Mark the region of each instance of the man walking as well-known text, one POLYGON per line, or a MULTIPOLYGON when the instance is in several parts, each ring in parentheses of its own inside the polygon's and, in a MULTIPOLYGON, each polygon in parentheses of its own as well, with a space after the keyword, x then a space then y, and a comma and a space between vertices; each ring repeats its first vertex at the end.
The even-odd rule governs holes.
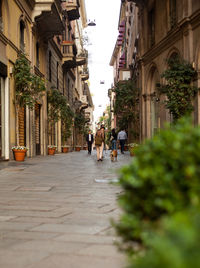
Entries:
POLYGON ((123 129, 118 133, 117 140, 119 140, 121 148, 121 153, 124 154, 124 148, 125 142, 127 139, 127 135, 124 129, 123 129))
POLYGON ((92 147, 93 141, 93 133, 92 135, 91 130, 89 130, 89 134, 88 132, 86 139, 88 146, 88 154, 91 154, 92 147))

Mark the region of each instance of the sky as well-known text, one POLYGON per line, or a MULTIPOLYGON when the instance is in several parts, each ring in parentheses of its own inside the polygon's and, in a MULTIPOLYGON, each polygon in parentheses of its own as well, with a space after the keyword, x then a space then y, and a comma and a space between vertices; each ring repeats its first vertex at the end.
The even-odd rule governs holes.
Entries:
POLYGON ((85 30, 86 34, 89 38, 89 43, 86 47, 89 53, 89 72, 90 76, 89 80, 90 84, 90 90, 95 108, 94 113, 94 121, 97 122, 99 117, 102 116, 107 104, 109 105, 108 90, 113 82, 113 68, 109 65, 112 55, 117 38, 118 34, 118 24, 121 0, 85 0, 87 17, 88 21, 94 21, 95 19, 96 26, 88 26, 85 30), (105 81, 105 84, 100 84, 100 81, 105 81))

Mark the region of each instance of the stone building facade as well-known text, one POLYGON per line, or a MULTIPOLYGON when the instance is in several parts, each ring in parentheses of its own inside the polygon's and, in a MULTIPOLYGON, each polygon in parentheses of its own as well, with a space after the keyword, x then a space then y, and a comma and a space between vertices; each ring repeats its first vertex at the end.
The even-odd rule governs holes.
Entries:
MULTIPOLYGON (((47 1, 35 0, 0 0, 0 88, 1 92, 0 103, 0 158, 8 160, 13 158, 11 147, 16 145, 16 109, 14 101, 15 97, 15 86, 13 74, 13 67, 19 53, 24 52, 31 65, 32 71, 38 76, 45 79, 46 89, 48 90, 53 88, 61 92, 66 98, 72 110, 75 111, 76 107, 75 101, 81 101, 81 95, 76 92, 83 91, 84 83, 79 68, 87 68, 87 63, 86 58, 78 58, 78 48, 83 28, 87 26, 87 23, 84 0, 72 0, 68 1, 54 0, 47 1), (77 31, 81 34, 75 37, 77 31)), ((19 113, 20 144, 28 147, 27 156, 43 155, 47 155, 47 145, 52 144, 57 146, 59 152, 61 152, 62 141, 61 136, 62 136, 61 121, 56 123, 53 129, 49 129, 47 114, 48 113, 47 94, 45 94, 35 105, 33 111, 25 107, 19 113)), ((73 134, 69 144, 74 147, 73 134)), ((87 79, 90 77, 88 73, 87 79)))
MULTIPOLYGON (((158 130, 164 126, 165 122, 172 120, 169 112, 165 107, 163 103, 165 96, 159 96, 156 85, 164 82, 160 75, 167 69, 167 59, 175 55, 178 55, 185 60, 191 63, 198 73, 198 77, 196 84, 199 88, 199 83, 200 40, 199 36, 200 28, 200 2, 196 0, 132 0, 122 0, 122 5, 126 10, 126 23, 128 23, 129 33, 126 37, 128 39, 127 54, 127 63, 131 73, 131 77, 137 77, 137 83, 141 93, 140 96, 140 137, 141 141, 154 135, 158 130), (130 12, 130 5, 132 5, 131 9, 133 13, 130 12)), ((195 125, 200 123, 200 115, 199 92, 194 103, 195 108, 193 116, 195 125)))

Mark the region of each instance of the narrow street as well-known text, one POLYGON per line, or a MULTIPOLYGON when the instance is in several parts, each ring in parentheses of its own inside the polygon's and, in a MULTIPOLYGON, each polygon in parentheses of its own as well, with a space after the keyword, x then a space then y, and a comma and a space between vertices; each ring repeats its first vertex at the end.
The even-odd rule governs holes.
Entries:
POLYGON ((25 162, 18 163, 13 161, 0 163, 0 267, 5 268, 106 268, 123 268, 124 256, 119 252, 114 244, 116 238, 110 224, 110 218, 116 218, 119 214, 119 210, 116 203, 116 196, 120 191, 119 187, 111 184, 117 178, 116 171, 122 165, 128 163, 131 159, 128 151, 123 155, 119 155, 117 162, 111 162, 109 156, 109 151, 107 151, 103 162, 96 162, 95 150, 90 157, 85 150, 80 152, 73 152, 66 154, 56 154, 55 156, 37 157, 30 159, 26 158, 25 162))

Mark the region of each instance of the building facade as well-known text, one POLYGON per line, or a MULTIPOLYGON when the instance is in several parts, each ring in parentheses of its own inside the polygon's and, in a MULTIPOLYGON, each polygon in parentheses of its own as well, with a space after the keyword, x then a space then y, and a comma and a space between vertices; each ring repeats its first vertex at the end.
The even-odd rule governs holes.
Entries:
MULTIPOLYGON (((140 90, 140 137, 141 141, 154 135, 159 129, 163 127, 166 121, 172 120, 171 115, 164 105, 165 96, 158 93, 157 85, 165 82, 161 77, 162 73, 167 69, 167 60, 176 55, 191 63, 198 74, 196 84, 199 88, 199 53, 200 41, 199 37, 200 25, 200 2, 196 0, 167 0, 163 1, 159 0, 123 0, 121 5, 126 11, 126 30, 128 30, 128 35, 126 32, 127 44, 127 60, 131 73, 131 77, 136 77, 137 84, 140 90)), ((193 115, 195 124, 200 124, 199 92, 194 102, 195 109, 193 115)))
MULTIPOLYGON (((37 101, 32 111, 27 107, 22 107, 16 121, 15 86, 15 82, 13 74, 14 65, 18 55, 23 52, 30 63, 33 73, 45 80, 45 84, 47 91, 52 89, 57 90, 65 97, 72 110, 75 111, 77 102, 82 103, 81 99, 85 81, 89 78, 89 73, 83 78, 83 69, 86 70, 87 66, 86 56, 80 57, 79 45, 83 28, 87 26, 87 23, 84 0, 71 0, 67 1, 55 0, 46 1, 36 0, 0 0, 0 103, 0 158, 8 160, 13 158, 11 147, 16 145, 16 124, 18 124, 19 130, 19 144, 29 148, 27 155, 31 157, 37 155, 46 155, 48 145, 53 144, 57 146, 59 152, 61 152, 62 140, 62 129, 60 120, 53 126, 49 127, 48 118, 48 112, 47 93, 37 101)), ((73 134, 69 140, 69 145, 74 146, 73 134)))

